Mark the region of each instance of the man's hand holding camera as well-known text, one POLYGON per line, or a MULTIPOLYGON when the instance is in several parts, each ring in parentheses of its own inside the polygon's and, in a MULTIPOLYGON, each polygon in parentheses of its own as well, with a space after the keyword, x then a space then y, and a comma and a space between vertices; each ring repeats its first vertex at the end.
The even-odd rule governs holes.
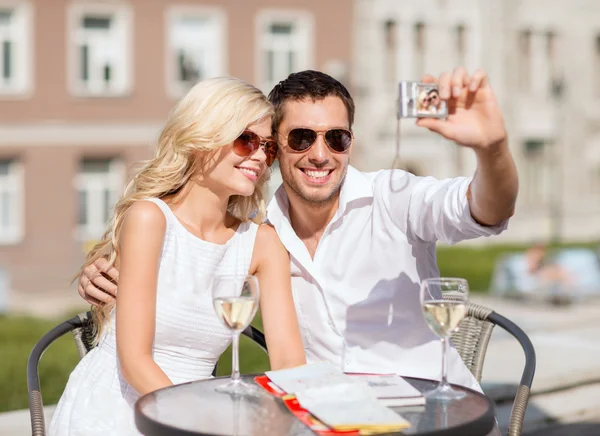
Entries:
POLYGON ((417 120, 417 124, 441 135, 446 138, 466 147, 473 148, 476 152, 495 151, 506 146, 507 136, 501 111, 486 74, 483 70, 478 70, 471 76, 465 69, 461 67, 454 70, 452 74, 446 72, 441 74, 438 78, 428 75, 422 77, 422 82, 438 84, 440 98, 447 103, 448 116, 445 120, 432 118, 421 118, 417 120))

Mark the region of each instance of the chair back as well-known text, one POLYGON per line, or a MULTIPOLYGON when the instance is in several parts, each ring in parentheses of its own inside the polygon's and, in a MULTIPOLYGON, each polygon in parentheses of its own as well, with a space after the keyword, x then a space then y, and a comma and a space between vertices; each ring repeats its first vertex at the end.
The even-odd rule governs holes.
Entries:
MULTIPOLYGON (((61 323, 52 329, 41 338, 34 347, 29 357, 27 367, 27 377, 29 397, 29 404, 32 432, 32 436, 45 436, 46 432, 45 421, 43 407, 43 401, 39 379, 39 362, 46 349, 55 341, 70 331, 72 333, 80 358, 82 358, 95 346, 94 341, 94 335, 95 331, 92 319, 92 313, 90 311, 81 313, 70 319, 61 323)), ((267 348, 265 338, 263 333, 251 326, 241 333, 250 338, 267 354, 267 348)))
POLYGON ((91 311, 77 314, 82 324, 81 327, 76 327, 72 332, 73 337, 77 348, 80 359, 84 357, 89 351, 95 347, 94 339, 95 329, 93 323, 91 311))
POLYGON ((62 336, 70 331, 73 332, 80 356, 85 355, 91 348, 91 340, 88 344, 88 339, 92 337, 91 329, 92 329, 90 312, 86 312, 78 315, 56 326, 43 336, 35 345, 29 357, 27 365, 27 378, 29 397, 29 404, 32 432, 32 436, 45 436, 46 431, 43 407, 43 401, 40 387, 39 376, 39 362, 46 349, 55 341, 62 336))
POLYGON ((457 332, 452 336, 452 340, 459 354, 478 382, 481 378, 485 356, 493 328, 498 326, 508 332, 520 343, 525 355, 525 365, 510 415, 508 431, 508 436, 520 436, 521 434, 532 383, 535 372, 536 362, 535 350, 530 340, 523 330, 511 321, 488 308, 470 302, 467 306, 467 314, 461 323, 457 332))
POLYGON ((459 330, 452 335, 452 341, 459 354, 467 367, 479 383, 481 380, 485 357, 488 345, 495 324, 485 320, 491 310, 471 303, 467 304, 467 315, 461 322, 459 326, 459 330))

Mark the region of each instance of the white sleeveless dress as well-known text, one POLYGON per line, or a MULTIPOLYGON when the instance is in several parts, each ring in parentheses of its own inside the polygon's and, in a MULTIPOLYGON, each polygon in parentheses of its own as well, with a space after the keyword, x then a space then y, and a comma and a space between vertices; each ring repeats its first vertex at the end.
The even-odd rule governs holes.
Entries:
MULTIPOLYGON (((153 353, 154 360, 175 384, 211 377, 213 369, 219 357, 231 342, 231 332, 225 328, 214 312, 210 290, 208 284, 214 274, 248 274, 258 225, 251 222, 241 223, 235 235, 224 245, 215 244, 204 241, 190 233, 177 219, 166 203, 158 199, 148 199, 160 207, 166 218, 166 232, 160 260, 157 291, 156 326, 153 353)), ((116 349, 114 312, 97 347, 84 357, 71 374, 64 392, 59 401, 49 428, 49 434, 58 436, 99 435, 140 435, 135 428, 133 406, 139 395, 127 383, 120 373, 116 349)))

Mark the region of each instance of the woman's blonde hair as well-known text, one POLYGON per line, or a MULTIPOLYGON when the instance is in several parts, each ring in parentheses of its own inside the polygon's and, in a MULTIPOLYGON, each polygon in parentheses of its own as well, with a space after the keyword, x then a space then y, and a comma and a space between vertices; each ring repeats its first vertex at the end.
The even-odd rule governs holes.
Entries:
POLYGON ((427 105, 425 105, 425 100, 428 96, 428 92, 427 91, 423 91, 418 95, 417 102, 417 111, 423 111, 427 110, 427 105))
MULTIPOLYGON (((180 100, 171 113, 159 137, 154 158, 144 162, 127 186, 123 195, 116 205, 112 219, 107 230, 99 242, 89 252, 80 273, 99 258, 107 258, 113 266, 119 253, 119 235, 126 213, 135 201, 150 198, 160 198, 180 192, 197 170, 197 157, 218 149, 233 142, 249 125, 273 115, 272 106, 262 92, 246 82, 233 78, 213 78, 198 83, 180 100)), ((230 197, 228 209, 231 214, 242 221, 250 219, 260 223, 264 215, 264 204, 262 189, 268 178, 268 170, 257 183, 253 195, 246 197, 238 195, 230 197)), ((112 302, 93 308, 93 317, 96 329, 95 341, 100 338, 104 324, 116 303, 112 302)))

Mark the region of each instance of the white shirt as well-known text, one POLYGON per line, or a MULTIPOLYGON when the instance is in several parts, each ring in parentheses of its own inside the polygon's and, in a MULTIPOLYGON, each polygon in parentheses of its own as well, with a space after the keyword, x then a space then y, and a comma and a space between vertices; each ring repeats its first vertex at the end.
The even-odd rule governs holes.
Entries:
MULTIPOLYGON (((267 209, 267 217, 290 254, 293 294, 308 362, 329 361, 349 372, 391 373, 439 380, 441 376, 441 344, 439 338, 432 333, 424 321, 419 300, 420 283, 424 278, 440 276, 436 261, 436 240, 452 244, 465 239, 498 234, 506 228, 507 222, 495 227, 484 227, 475 222, 471 215, 466 194, 471 179, 458 178, 439 181, 430 177, 418 177, 400 170, 385 170, 372 173, 363 173, 350 166, 340 193, 339 208, 324 232, 312 260, 306 247, 293 230, 288 213, 289 201, 283 187, 279 188, 267 209)), ((451 348, 448 377, 450 382, 480 390, 479 385, 462 361, 456 350, 451 348)))

